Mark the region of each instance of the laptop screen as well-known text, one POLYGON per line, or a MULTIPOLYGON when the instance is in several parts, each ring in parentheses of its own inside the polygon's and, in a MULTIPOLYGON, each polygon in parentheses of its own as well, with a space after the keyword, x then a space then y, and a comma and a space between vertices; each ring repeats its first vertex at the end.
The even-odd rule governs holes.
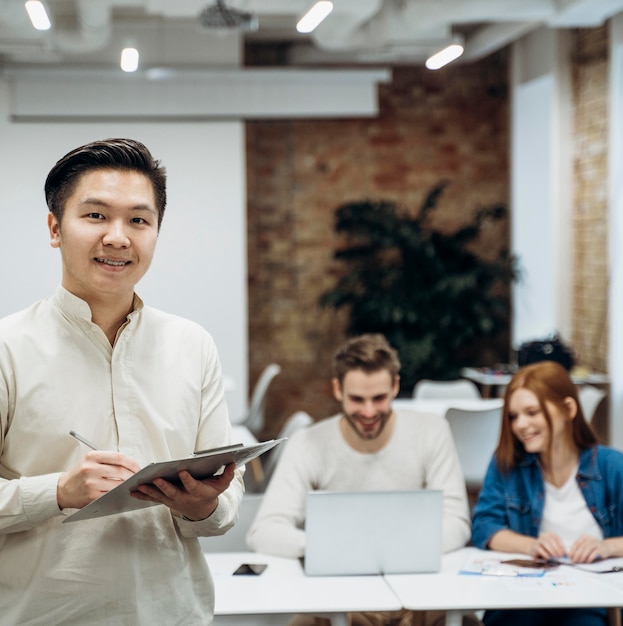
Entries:
POLYGON ((306 548, 304 562, 305 573, 309 575, 358 575, 436 572, 440 570, 442 549, 443 492, 439 490, 410 490, 406 491, 343 492, 310 491, 307 496, 306 523, 306 548))

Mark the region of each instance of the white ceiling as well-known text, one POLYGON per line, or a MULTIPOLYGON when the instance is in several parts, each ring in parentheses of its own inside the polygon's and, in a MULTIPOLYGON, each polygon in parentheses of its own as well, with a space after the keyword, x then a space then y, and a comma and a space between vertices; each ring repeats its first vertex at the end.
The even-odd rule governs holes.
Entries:
POLYGON ((28 66, 45 66, 117 68, 121 48, 131 44, 140 49, 142 70, 158 68, 206 69, 243 64, 244 43, 278 44, 279 63, 292 66, 329 65, 420 64, 433 52, 454 41, 463 42, 466 51, 460 62, 475 60, 496 51, 525 34, 542 26, 554 28, 596 27, 623 10, 623 0, 334 0, 335 10, 312 35, 302 36, 294 30, 298 18, 313 4, 313 0, 225 0, 227 7, 255 14, 260 29, 253 33, 207 29, 200 24, 199 14, 205 7, 216 4, 216 0, 45 0, 54 25, 52 30, 43 33, 33 30, 25 12, 23 0, 0 0, 0 69, 17 69, 28 66))

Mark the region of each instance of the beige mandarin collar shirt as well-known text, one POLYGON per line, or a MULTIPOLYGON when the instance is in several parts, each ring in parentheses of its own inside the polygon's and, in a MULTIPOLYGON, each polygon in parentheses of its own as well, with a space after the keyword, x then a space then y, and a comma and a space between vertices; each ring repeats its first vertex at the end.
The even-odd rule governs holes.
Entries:
POLYGON ((234 523, 244 486, 240 469, 230 488, 220 496, 218 509, 206 521, 191 522, 174 517, 166 507, 156 506, 129 513, 70 524, 61 523, 73 510, 60 511, 56 501, 56 486, 60 473, 72 468, 88 450, 68 434, 72 429, 102 449, 118 450, 136 459, 140 465, 187 455, 193 451, 229 444, 231 429, 222 385, 220 362, 212 337, 196 323, 146 307, 136 295, 133 309, 112 347, 100 327, 92 323, 89 305, 59 286, 54 295, 0 321, 0 585, 0 613, 3 623, 119 625, 210 623, 214 602, 211 577, 196 537, 222 533, 234 523))

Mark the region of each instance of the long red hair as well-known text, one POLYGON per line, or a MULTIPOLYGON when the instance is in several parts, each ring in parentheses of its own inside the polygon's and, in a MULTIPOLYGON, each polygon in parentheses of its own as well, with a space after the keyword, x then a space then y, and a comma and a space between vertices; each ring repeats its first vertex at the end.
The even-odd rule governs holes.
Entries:
POLYGON ((537 399, 551 430, 552 424, 551 417, 547 409, 546 402, 552 403, 566 413, 568 409, 564 402, 566 398, 572 398, 577 406, 577 413, 572 422, 573 439, 579 449, 585 449, 595 446, 598 442, 597 437, 585 418, 579 401, 577 389, 566 369, 558 363, 551 361, 542 361, 524 367, 513 376, 505 391, 500 438, 496 452, 496 461, 500 470, 507 471, 516 466, 526 454, 523 446, 512 433, 509 407, 511 395, 518 389, 526 389, 534 393, 537 399))

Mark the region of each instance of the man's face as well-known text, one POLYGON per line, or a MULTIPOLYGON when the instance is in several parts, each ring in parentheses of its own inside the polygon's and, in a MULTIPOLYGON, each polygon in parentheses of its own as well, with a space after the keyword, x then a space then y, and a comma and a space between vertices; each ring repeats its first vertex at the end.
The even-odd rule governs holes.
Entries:
POLYGON ((361 440, 373 440, 378 438, 385 428, 392 414, 391 402, 398 392, 399 384, 398 377, 394 381, 388 370, 383 369, 372 373, 367 373, 362 370, 351 370, 345 376, 341 386, 337 379, 333 379, 333 389, 336 399, 341 402, 345 418, 351 428, 361 440))
POLYGON ((109 297, 127 299, 133 296, 135 284, 144 276, 152 261, 158 234, 158 213, 150 179, 138 172, 125 170, 103 169, 86 172, 79 180, 74 191, 66 202, 61 225, 51 213, 48 220, 52 247, 60 248, 62 257, 63 273, 62 285, 70 292, 88 302, 109 297))

